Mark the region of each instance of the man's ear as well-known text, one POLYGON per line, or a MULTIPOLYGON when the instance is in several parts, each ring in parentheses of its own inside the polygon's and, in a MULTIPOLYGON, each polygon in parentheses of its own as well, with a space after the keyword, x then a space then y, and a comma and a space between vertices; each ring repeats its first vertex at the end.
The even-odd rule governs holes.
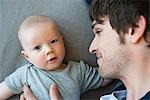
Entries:
POLYGON ((137 22, 138 27, 135 27, 134 30, 129 30, 130 34, 130 42, 135 43, 137 43, 143 35, 145 31, 146 27, 146 20, 144 16, 140 16, 139 20, 138 24, 137 22))
POLYGON ((29 58, 27 54, 23 49, 21 52, 21 53, 24 58, 28 60, 29 58))

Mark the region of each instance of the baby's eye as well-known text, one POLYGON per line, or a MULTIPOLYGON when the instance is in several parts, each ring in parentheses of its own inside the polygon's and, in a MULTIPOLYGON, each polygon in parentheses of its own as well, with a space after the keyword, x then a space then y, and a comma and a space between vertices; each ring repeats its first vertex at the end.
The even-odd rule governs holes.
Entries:
POLYGON ((40 50, 41 48, 41 46, 37 46, 33 49, 36 50, 40 50))
POLYGON ((59 40, 55 39, 50 42, 53 43, 54 43, 58 41, 59 40))

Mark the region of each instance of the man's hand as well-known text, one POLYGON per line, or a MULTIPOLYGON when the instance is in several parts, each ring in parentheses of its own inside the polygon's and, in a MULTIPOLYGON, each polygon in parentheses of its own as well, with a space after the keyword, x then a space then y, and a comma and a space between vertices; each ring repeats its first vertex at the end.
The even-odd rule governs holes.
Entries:
MULTIPOLYGON (((23 92, 20 97, 20 100, 37 100, 35 96, 33 95, 28 86, 25 85, 23 88, 23 92)), ((51 100, 59 100, 60 99, 60 95, 58 90, 56 84, 52 84, 50 88, 49 93, 51 100)))
POLYGON ((56 84, 52 84, 50 88, 49 94, 51 99, 52 100, 59 100, 60 99, 60 95, 57 87, 56 84))
POLYGON ((25 85, 23 88, 23 92, 20 97, 20 100, 37 100, 35 96, 33 95, 28 86, 25 85))

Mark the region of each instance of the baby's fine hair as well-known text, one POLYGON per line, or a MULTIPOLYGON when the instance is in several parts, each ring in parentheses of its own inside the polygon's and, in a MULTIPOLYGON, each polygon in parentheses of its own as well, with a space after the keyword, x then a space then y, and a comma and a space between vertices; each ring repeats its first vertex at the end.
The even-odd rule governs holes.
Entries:
POLYGON ((54 20, 53 21, 50 17, 43 15, 33 15, 31 16, 30 16, 24 20, 20 26, 19 30, 18 31, 18 36, 20 43, 22 40, 22 35, 23 31, 29 28, 31 28, 39 24, 44 23, 50 22, 51 23, 54 25, 56 25, 57 29, 58 27, 54 20))

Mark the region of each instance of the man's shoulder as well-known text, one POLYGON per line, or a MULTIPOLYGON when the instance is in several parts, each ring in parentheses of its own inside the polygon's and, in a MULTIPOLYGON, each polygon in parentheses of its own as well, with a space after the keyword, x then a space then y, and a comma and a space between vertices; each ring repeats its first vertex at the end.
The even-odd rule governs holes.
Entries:
MULTIPOLYGON (((116 91, 112 92, 112 94, 102 96, 101 98, 100 96, 100 100, 126 100, 127 92, 126 90, 119 90, 121 91, 116 91)), ((150 90, 147 94, 146 92, 146 96, 145 94, 140 100, 150 100, 150 90)))
POLYGON ((112 92, 112 94, 105 95, 100 98, 100 100, 126 100, 127 91, 125 90, 119 90, 121 91, 116 91, 112 92))

